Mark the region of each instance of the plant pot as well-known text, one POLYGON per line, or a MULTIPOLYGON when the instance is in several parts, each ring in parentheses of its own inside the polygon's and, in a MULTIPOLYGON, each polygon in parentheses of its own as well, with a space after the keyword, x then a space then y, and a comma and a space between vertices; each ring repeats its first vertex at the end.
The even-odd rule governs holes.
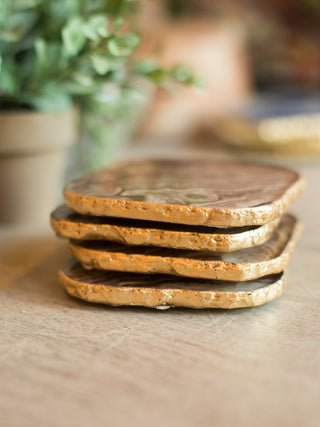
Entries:
POLYGON ((0 112, 0 222, 5 222, 19 224, 33 224, 38 227, 48 222, 48 215, 57 203, 62 188, 65 165, 66 151, 76 139, 77 121, 77 115, 73 109, 64 113, 18 112, 0 112))

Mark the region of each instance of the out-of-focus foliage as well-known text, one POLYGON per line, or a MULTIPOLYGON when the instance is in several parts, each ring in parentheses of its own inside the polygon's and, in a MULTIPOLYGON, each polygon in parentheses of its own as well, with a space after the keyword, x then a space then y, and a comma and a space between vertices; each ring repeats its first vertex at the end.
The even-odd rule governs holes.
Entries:
POLYGON ((136 1, 132 0, 0 0, 0 109, 32 109, 44 111, 63 111, 75 105, 86 114, 97 114, 101 113, 118 116, 123 110, 121 101, 125 90, 131 83, 132 77, 138 75, 151 80, 160 86, 170 80, 193 85, 197 81, 185 67, 179 67, 169 70, 164 70, 151 60, 133 65, 132 54, 139 42, 138 34, 130 30, 130 20, 136 9, 136 1))
POLYGON ((15 108, 31 108, 41 110, 60 111, 70 107, 75 102, 82 102, 79 98, 98 93, 100 85, 105 82, 115 82, 119 85, 125 82, 127 75, 126 67, 128 58, 139 42, 138 36, 133 33, 118 34, 121 24, 121 16, 131 11, 134 5, 132 1, 72 0, 0 0, 0 59, 1 63, 0 84, 0 109, 15 108))

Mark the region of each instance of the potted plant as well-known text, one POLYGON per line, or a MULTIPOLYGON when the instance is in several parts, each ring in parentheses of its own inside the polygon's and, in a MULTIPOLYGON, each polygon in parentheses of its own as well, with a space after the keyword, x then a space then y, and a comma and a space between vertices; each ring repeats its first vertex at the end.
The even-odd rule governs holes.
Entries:
POLYGON ((130 0, 114 1, 98 0, 1 0, 0 9, 0 221, 38 222, 44 220, 56 201, 56 197, 61 188, 66 150, 78 139, 93 140, 97 143, 106 141, 104 118, 122 117, 128 106, 128 92, 137 76, 162 84, 170 78, 185 83, 194 83, 194 77, 182 67, 175 67, 169 70, 160 69, 151 59, 136 64, 132 60, 132 54, 139 41, 137 33, 130 30, 134 3, 130 0))

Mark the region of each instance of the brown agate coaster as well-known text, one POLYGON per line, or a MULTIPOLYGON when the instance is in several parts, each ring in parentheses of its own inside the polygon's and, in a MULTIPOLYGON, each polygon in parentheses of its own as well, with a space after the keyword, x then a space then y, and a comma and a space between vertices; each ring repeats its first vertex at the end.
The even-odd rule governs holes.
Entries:
POLYGON ((76 297, 89 302, 120 306, 142 306, 163 309, 176 306, 202 309, 207 308, 220 308, 227 309, 256 306, 266 303, 280 296, 285 286, 284 274, 281 273, 246 282, 231 282, 185 278, 163 275, 156 275, 150 276, 142 274, 94 270, 88 271, 73 259, 59 273, 59 281, 69 294, 76 297))
POLYGON ((68 184, 63 192, 67 206, 79 213, 87 215, 107 216, 193 225, 230 227, 235 226, 260 225, 279 217, 286 212, 289 206, 298 196, 302 188, 303 181, 298 174, 286 168, 221 160, 194 159, 190 160, 144 160, 119 163, 115 165, 68 184))
POLYGON ((262 226, 238 227, 224 229, 220 228, 197 226, 186 226, 178 224, 174 224, 118 218, 87 216, 81 215, 76 213, 65 206, 61 206, 51 214, 51 226, 58 235, 71 239, 92 240, 106 240, 131 245, 154 246, 179 249, 199 250, 229 252, 262 244, 268 240, 281 219, 276 219, 262 226))
POLYGON ((131 246, 127 246, 112 242, 94 241, 79 241, 74 240, 70 242, 70 253, 87 268, 94 268, 104 270, 110 270, 141 273, 153 273, 170 274, 197 278, 236 281, 244 281, 258 278, 267 275, 282 272, 287 265, 297 240, 301 228, 294 217, 290 215, 285 215, 269 240, 262 245, 230 253, 219 253, 204 251, 197 251, 131 246))

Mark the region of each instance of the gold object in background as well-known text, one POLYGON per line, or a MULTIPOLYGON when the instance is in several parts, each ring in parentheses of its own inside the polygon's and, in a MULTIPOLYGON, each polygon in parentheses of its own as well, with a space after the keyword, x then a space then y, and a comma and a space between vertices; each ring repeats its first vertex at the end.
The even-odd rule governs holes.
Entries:
POLYGON ((214 125, 214 132, 222 141, 235 147, 248 149, 270 151, 287 154, 304 155, 315 153, 320 153, 320 104, 319 100, 315 98, 309 99, 305 97, 276 97, 270 96, 255 99, 247 106, 225 117, 219 118, 214 125))

